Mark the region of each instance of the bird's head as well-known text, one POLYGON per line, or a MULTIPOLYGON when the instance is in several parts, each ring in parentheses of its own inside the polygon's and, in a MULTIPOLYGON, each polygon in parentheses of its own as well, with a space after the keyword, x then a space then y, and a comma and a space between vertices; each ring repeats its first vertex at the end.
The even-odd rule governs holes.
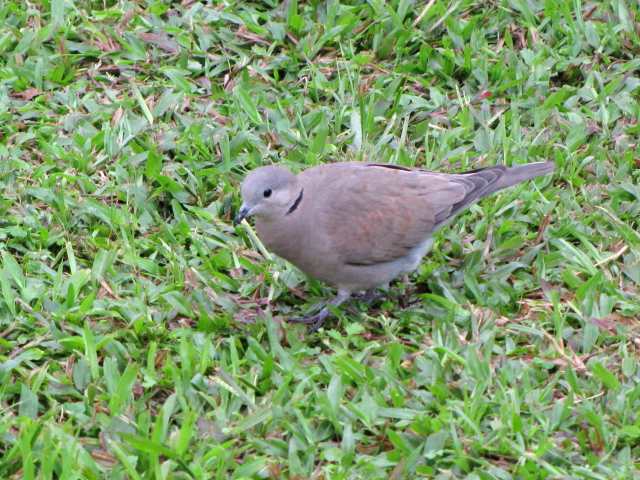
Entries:
POLYGON ((290 211, 292 206, 300 196, 302 192, 302 188, 296 175, 286 168, 281 166, 272 165, 257 168, 249 173, 245 178, 242 184, 242 197, 243 203, 237 215, 234 219, 234 225, 238 225, 245 217, 254 216, 267 221, 282 217, 290 211))

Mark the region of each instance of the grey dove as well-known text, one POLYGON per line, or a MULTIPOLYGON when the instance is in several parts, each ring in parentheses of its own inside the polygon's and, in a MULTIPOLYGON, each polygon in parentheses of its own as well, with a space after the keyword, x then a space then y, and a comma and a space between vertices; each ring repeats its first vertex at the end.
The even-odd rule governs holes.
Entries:
MULTIPOLYGON (((519 183, 553 172, 556 165, 547 162, 533 163, 509 167, 497 165, 465 172, 449 174, 388 164, 360 162, 346 162, 316 166, 296 175, 285 167, 273 165, 257 168, 248 174, 242 184, 242 205, 234 221, 234 225, 253 215, 258 235, 265 246, 276 254, 292 263, 306 274, 336 287, 339 294, 330 302, 337 307, 355 292, 364 291, 363 301, 373 299, 375 288, 416 269, 433 242, 433 235, 456 215, 490 194, 519 183)), ((288 321, 310 325, 311 331, 317 330, 331 313, 326 305, 316 315, 288 321)))

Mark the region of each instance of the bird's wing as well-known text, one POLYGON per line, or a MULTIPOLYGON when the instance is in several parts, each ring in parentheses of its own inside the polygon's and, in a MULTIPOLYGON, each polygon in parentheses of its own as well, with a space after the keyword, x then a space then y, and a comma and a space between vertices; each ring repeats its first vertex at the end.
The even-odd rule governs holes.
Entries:
POLYGON ((354 163, 335 168, 317 172, 314 209, 311 220, 323 226, 317 230, 326 237, 317 240, 328 244, 345 263, 352 265, 370 265, 388 262, 407 255, 455 215, 480 199, 483 195, 504 173, 507 167, 497 166, 462 174, 446 174, 381 164, 354 163))

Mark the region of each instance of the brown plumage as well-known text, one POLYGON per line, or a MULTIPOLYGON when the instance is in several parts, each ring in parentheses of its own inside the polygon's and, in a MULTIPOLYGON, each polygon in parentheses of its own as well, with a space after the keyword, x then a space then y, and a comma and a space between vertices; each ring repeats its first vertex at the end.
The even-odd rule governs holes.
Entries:
MULTIPOLYGON (((556 168, 552 163, 544 162, 508 167, 497 165, 467 172, 450 174, 383 164, 360 162, 344 162, 313 167, 297 175, 282 166, 259 167, 247 175, 242 186, 243 203, 235 223, 248 216, 254 216, 258 235, 266 247, 295 265, 307 274, 337 287, 339 292, 332 304, 339 305, 355 291, 366 290, 370 296, 375 288, 415 269, 429 249, 433 234, 456 215, 484 197, 501 189, 553 172, 556 168)), ((330 313, 326 307, 312 317, 290 321, 311 324, 316 330, 330 313)))

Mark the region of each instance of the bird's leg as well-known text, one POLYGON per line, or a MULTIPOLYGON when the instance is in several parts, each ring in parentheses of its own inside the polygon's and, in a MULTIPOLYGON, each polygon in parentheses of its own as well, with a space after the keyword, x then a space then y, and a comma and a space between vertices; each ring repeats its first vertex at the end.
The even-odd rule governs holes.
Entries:
MULTIPOLYGON (((311 316, 306 316, 302 318, 297 318, 289 319, 287 323, 296 323, 310 325, 309 329, 309 333, 313 333, 321 327, 326 319, 328 317, 333 314, 327 305, 316 314, 311 316)), ((337 307, 350 297, 351 292, 345 291, 339 291, 335 298, 329 302, 332 306, 337 307)))
POLYGON ((366 290, 363 294, 356 297, 356 299, 368 305, 369 305, 373 302, 385 297, 385 295, 376 293, 375 287, 366 290))
POLYGON ((311 306, 307 311, 309 313, 320 311, 329 301, 328 299, 322 299, 316 303, 311 306))

